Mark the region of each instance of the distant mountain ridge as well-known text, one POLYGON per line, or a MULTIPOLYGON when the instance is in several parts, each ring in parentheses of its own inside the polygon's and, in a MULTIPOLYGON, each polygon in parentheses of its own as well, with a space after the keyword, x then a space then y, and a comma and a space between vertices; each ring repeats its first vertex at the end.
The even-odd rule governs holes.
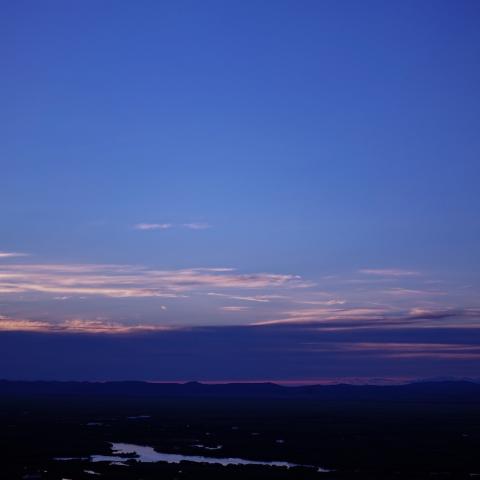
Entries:
POLYGON ((451 401, 480 402, 480 383, 468 381, 429 381, 417 382, 401 385, 358 385, 344 384, 328 385, 284 386, 269 382, 261 383, 242 383, 206 384, 198 382, 176 383, 155 383, 136 381, 96 382, 27 381, 18 381, 0 380, 0 396, 11 396, 37 395, 46 396, 85 396, 162 397, 255 397, 309 398, 328 401, 411 401, 451 401))

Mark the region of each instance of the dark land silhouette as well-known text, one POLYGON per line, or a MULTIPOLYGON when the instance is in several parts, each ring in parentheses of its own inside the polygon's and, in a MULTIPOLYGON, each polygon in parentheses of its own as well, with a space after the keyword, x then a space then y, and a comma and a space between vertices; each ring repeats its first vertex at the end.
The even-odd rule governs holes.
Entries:
POLYGON ((366 479, 467 479, 480 472, 480 384, 469 382, 426 382, 392 386, 365 386, 343 385, 286 387, 270 383, 256 384, 203 384, 195 382, 176 384, 133 382, 22 382, 0 381, 0 448, 3 479, 35 478, 56 480, 96 478, 92 471, 101 474, 98 478, 113 479, 283 478, 366 479), (179 463, 142 463, 131 457, 125 458, 124 465, 89 461, 90 455, 112 455, 111 442, 120 442, 154 447, 158 452, 221 458, 231 457, 260 461, 282 461, 311 466, 288 468, 253 465, 222 465, 187 462, 179 463), (330 472, 320 472, 314 467, 320 467, 330 472), (61 457, 73 460, 54 460, 61 457))

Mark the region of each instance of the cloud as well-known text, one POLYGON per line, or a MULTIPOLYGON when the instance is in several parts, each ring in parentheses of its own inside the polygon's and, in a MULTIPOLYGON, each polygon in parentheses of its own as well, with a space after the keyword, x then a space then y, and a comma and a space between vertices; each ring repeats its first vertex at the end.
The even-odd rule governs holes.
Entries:
POLYGON ((470 309, 464 309, 442 308, 439 307, 435 308, 415 307, 410 309, 408 313, 408 317, 414 319, 438 319, 451 317, 459 315, 464 316, 469 316, 470 309))
POLYGON ((340 299, 332 299, 323 301, 313 300, 301 300, 294 302, 299 304, 316 305, 323 305, 327 306, 338 305, 343 305, 347 303, 346 300, 340 299))
POLYGON ((154 332, 171 330, 175 327, 161 325, 139 324, 131 325, 108 321, 104 319, 68 319, 61 322, 51 322, 34 320, 18 319, 2 316, 0 316, 0 331, 23 332, 21 331, 51 333, 83 333, 96 334, 100 333, 107 334, 122 334, 140 332, 154 332))
POLYGON ((9 258, 22 257, 29 256, 29 254, 16 252, 10 252, 0 251, 0 258, 9 258))
POLYGON ((0 331, 43 331, 48 330, 51 324, 47 322, 40 321, 36 321, 20 319, 14 319, 4 316, 0 316, 0 331))
POLYGON ((435 328, 448 329, 480 329, 480 324, 476 321, 480 316, 480 308, 464 308, 438 307, 432 308, 416 307, 406 310, 399 307, 389 306, 367 307, 357 306, 342 308, 311 308, 286 311, 279 318, 266 320, 260 320, 249 324, 253 326, 269 326, 282 325, 314 327, 326 331, 358 330, 373 329, 379 330, 406 329, 422 330, 435 328))
POLYGON ((105 333, 110 334, 125 333, 163 331, 171 330, 173 327, 169 326, 157 325, 142 324, 128 325, 116 322, 112 322, 100 320, 76 319, 67 320, 57 325, 50 326, 51 330, 67 332, 86 333, 105 333))
POLYGON ((311 351, 324 352, 339 352, 368 355, 377 357, 398 358, 423 358, 460 360, 469 359, 480 359, 480 345, 471 344, 445 343, 400 342, 314 342, 308 345, 311 351))
MULTIPOLYGON (((131 321, 142 326, 160 318, 170 323, 195 325, 206 321, 216 323, 227 322, 222 312, 239 312, 247 310, 241 306, 251 304, 251 316, 237 315, 238 323, 260 326, 287 325, 313 325, 323 331, 418 328, 477 328, 473 324, 480 315, 478 309, 469 308, 462 296, 461 304, 455 296, 444 297, 442 292, 409 288, 372 288, 340 286, 338 290, 325 291, 322 287, 293 274, 262 272, 241 272, 230 267, 212 266, 177 269, 166 269, 124 264, 78 264, 16 263, 2 262, 0 266, 0 297, 4 314, 28 318, 37 317, 38 311, 43 311, 41 321, 48 315, 57 321, 72 318, 107 314, 117 321, 131 321), (171 299, 168 315, 162 305, 169 301, 161 299, 171 299)), ((24 328, 36 326, 27 323, 24 328)), ((112 324, 113 331, 119 328, 112 324)))
POLYGON ((418 289, 396 288, 392 288, 382 292, 389 295, 402 296, 410 297, 411 296, 431 296, 444 295, 447 293, 440 291, 426 290, 418 289))
POLYGON ((214 272, 228 272, 235 271, 236 269, 228 267, 201 267, 199 268, 192 268, 191 270, 195 271, 214 272))
POLYGON ((368 321, 385 319, 388 313, 391 313, 391 309, 379 307, 375 308, 362 307, 336 308, 323 307, 321 308, 308 308, 288 311, 284 313, 284 318, 254 322, 253 325, 264 325, 304 323, 312 323, 332 322, 348 320, 363 320, 368 321))
POLYGON ((231 300, 236 300, 252 302, 269 303, 272 299, 283 298, 283 296, 277 295, 265 295, 247 296, 243 296, 224 294, 220 293, 210 292, 206 294, 209 296, 223 297, 227 298, 231 300))
POLYGON ((138 230, 164 230, 169 229, 173 227, 173 225, 168 223, 139 223, 135 225, 134 224, 134 228, 138 230))
POLYGON ((359 273, 369 275, 389 277, 404 277, 419 276, 420 272, 416 271, 399 269, 370 269, 366 268, 368 269, 363 269, 359 270, 359 273))
POLYGON ((221 310, 228 312, 239 312, 246 311, 250 309, 250 307, 242 306, 223 306, 225 307, 221 307, 221 310))
POLYGON ((164 223, 145 223, 141 222, 143 223, 138 223, 133 226, 134 229, 139 230, 147 231, 156 230, 165 230, 177 227, 181 227, 186 228, 192 230, 203 230, 211 228, 210 224, 202 222, 198 222, 178 224, 164 223))
POLYGON ((199 223, 193 222, 195 223, 184 223, 182 226, 189 229, 196 230, 202 230, 206 229, 211 228, 211 225, 207 224, 209 223, 197 222, 199 223))
MULTIPOLYGON (((0 294, 9 295, 29 294, 34 295, 50 295, 57 298, 79 296, 98 296, 114 298, 143 297, 183 298, 190 293, 207 293, 209 289, 244 290, 294 288, 301 288, 309 285, 298 276, 286 274, 259 273, 245 274, 237 273, 229 268, 199 268, 172 270, 160 270, 130 265, 66 264, 11 264, 0 266, 0 294)), ((268 296, 259 296, 255 301, 268 301, 268 296)), ((230 295, 243 297, 236 292, 230 295)))

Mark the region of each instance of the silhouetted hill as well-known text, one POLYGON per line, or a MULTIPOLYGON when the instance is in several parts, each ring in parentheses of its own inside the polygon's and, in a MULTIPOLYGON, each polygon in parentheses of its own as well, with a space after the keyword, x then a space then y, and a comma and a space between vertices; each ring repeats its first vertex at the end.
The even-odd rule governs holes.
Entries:
POLYGON ((179 383, 154 383, 134 381, 108 382, 7 381, 3 379, 0 383, 0 395, 84 396, 103 396, 150 397, 155 396, 170 397, 262 397, 311 398, 328 401, 381 401, 396 402, 425 401, 429 402, 446 401, 480 402, 480 384, 466 381, 420 382, 394 386, 352 385, 348 384, 299 386, 295 387, 283 386, 272 383, 247 383, 205 384, 197 382, 179 383))

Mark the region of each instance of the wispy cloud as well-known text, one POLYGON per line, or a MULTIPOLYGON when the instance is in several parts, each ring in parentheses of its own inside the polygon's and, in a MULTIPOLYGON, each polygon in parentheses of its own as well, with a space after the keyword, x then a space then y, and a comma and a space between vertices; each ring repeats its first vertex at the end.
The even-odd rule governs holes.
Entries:
POLYGON ((83 319, 79 318, 69 319, 59 322, 51 322, 36 320, 20 319, 3 316, 0 316, 0 331, 24 331, 54 333, 85 333, 96 334, 100 333, 109 334, 119 334, 124 333, 168 331, 174 329, 174 327, 162 325, 144 324, 140 324, 130 325, 117 322, 114 322, 99 318, 93 319, 83 319))
POLYGON ((16 319, 5 316, 0 315, 0 331, 43 331, 49 328, 51 324, 49 322, 28 320, 22 319, 16 319))
POLYGON ((256 326, 281 325, 306 325, 315 326, 326 331, 366 329, 377 329, 381 330, 394 329, 456 328, 460 329, 467 328, 476 329, 480 327, 476 319, 480 317, 480 308, 465 308, 437 307, 433 308, 415 307, 407 310, 393 306, 380 306, 374 307, 352 306, 340 308, 331 307, 302 309, 286 311, 279 318, 273 319, 256 321, 250 325, 256 326))
POLYGON ((166 230, 176 228, 184 228, 192 230, 203 230, 211 228, 210 224, 202 222, 198 222, 178 224, 166 223, 153 223, 141 222, 143 223, 138 223, 132 226, 134 229, 143 231, 166 230))
POLYGON ((211 228, 211 225, 207 224, 209 223, 199 222, 194 222, 192 223, 186 223, 182 224, 183 227, 194 230, 202 230, 211 228))
POLYGON ((169 229, 173 227, 173 225, 169 223, 139 223, 134 225, 134 228, 138 230, 164 230, 169 229))
POLYGON ((221 310, 228 312, 240 312, 247 311, 251 308, 250 307, 242 306, 224 306, 220 308, 222 309, 221 310))
POLYGON ((233 300, 264 303, 269 303, 273 299, 285 298, 280 295, 266 295, 244 296, 232 295, 213 292, 210 292, 206 295, 210 296, 223 297, 233 300))
POLYGON ((417 289, 403 288, 397 287, 399 288, 394 288, 388 289, 383 292, 389 295, 402 296, 400 297, 423 296, 433 296, 444 295, 447 293, 441 291, 431 290, 417 289))
POLYGON ((197 268, 192 268, 191 270, 197 271, 214 272, 229 272, 237 270, 235 268, 227 267, 199 267, 197 268))
POLYGON ((22 257, 29 256, 29 254, 16 252, 10 252, 0 251, 0 258, 9 258, 22 257))
POLYGON ((220 312, 243 312, 249 304, 252 315, 232 315, 240 324, 267 325, 312 325, 323 331, 381 329, 476 328, 474 324, 480 313, 472 307, 478 305, 474 298, 469 301, 462 296, 422 288, 422 282, 394 280, 393 288, 335 285, 322 286, 290 273, 241 272, 227 266, 212 266, 177 269, 163 269, 136 265, 19 263, 0 262, 0 297, 4 314, 27 318, 24 328, 37 328, 39 325, 28 323, 36 319, 39 304, 43 315, 40 320, 52 318, 56 321, 93 315, 111 315, 115 321, 131 321, 141 326, 162 317, 169 324, 199 324, 208 312, 210 322, 219 323, 226 318, 220 312), (160 299, 172 299, 168 304, 168 314, 162 306, 167 302, 160 299))
POLYGON ((419 276, 421 272, 411 270, 397 269, 382 269, 366 268, 360 270, 358 272, 366 275, 370 275, 386 277, 406 277, 419 276))
POLYGON ((284 318, 256 322, 252 325, 267 325, 282 324, 334 322, 348 320, 366 320, 368 321, 385 319, 388 314, 392 312, 390 308, 384 308, 380 307, 376 308, 358 307, 343 308, 322 307, 318 308, 308 308, 288 311, 284 313, 284 318))
POLYGON ((370 356, 388 358, 406 359, 413 358, 425 358, 438 359, 461 360, 480 359, 480 345, 471 344, 445 343, 403 342, 313 342, 304 346, 309 352, 335 352, 344 354, 349 353, 356 355, 360 354, 370 356))
MULTIPOLYGON (((26 294, 44 294, 56 297, 79 296, 101 296, 114 298, 143 297, 183 298, 190 293, 207 293, 209 289, 248 290, 271 288, 301 288, 309 285, 297 275, 263 273, 239 274, 228 268, 200 268, 173 270, 160 270, 136 266, 122 265, 30 264, 0 265, 0 293, 5 295, 26 294)), ((244 296, 245 299, 250 298, 254 301, 268 301, 267 297, 244 296)), ((235 293, 231 296, 244 297, 235 293)))
POLYGON ((346 300, 340 299, 332 299, 328 300, 298 300, 294 303, 310 305, 321 305, 326 306, 339 305, 343 305, 347 303, 346 300))

